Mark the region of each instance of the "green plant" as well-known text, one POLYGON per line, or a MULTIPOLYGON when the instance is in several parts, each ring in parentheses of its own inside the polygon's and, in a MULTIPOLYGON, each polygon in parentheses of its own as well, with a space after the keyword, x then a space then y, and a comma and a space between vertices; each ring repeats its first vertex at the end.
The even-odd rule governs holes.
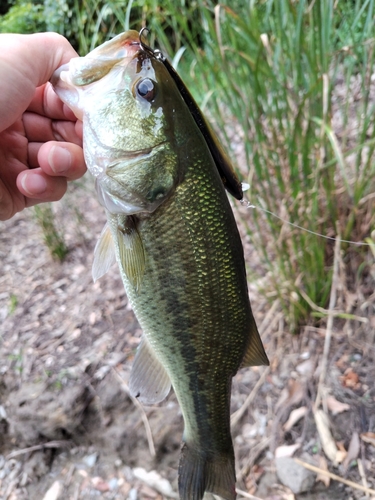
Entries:
POLYGON ((63 261, 69 251, 64 241, 62 234, 56 229, 55 218, 52 209, 51 204, 38 205, 34 207, 34 212, 37 220, 42 230, 45 242, 52 256, 60 261, 63 261))
POLYGON ((37 4, 30 1, 18 0, 15 4, 11 6, 7 13, 0 17, 0 33, 32 33, 40 31, 45 31, 46 27, 43 15, 43 7, 41 4, 37 4))
POLYGON ((9 314, 13 314, 15 311, 18 304, 18 299, 16 295, 12 293, 10 296, 9 301, 9 314))

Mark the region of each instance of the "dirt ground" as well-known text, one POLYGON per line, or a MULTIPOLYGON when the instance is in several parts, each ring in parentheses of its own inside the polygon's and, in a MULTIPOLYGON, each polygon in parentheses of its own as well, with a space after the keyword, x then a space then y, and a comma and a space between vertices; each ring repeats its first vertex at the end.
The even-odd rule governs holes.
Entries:
MULTIPOLYGON (((57 222, 70 251, 62 264, 51 259, 32 208, 0 225, 0 500, 160 499, 177 497, 177 469, 182 430, 182 417, 174 395, 158 406, 144 408, 128 394, 127 385, 132 362, 141 332, 127 299, 116 266, 94 285, 91 275, 94 245, 106 220, 88 178, 72 184, 64 200, 53 205, 57 222)), ((288 333, 278 302, 271 304, 259 294, 257 283, 250 283, 250 293, 255 316, 272 366, 241 370, 234 380, 232 401, 233 421, 232 429, 236 455, 238 498, 255 498, 267 500, 375 499, 375 296, 374 292, 375 272, 373 268, 348 292, 340 280, 336 309, 355 315, 357 319, 344 321, 334 316, 331 324, 325 320, 316 326, 306 326, 298 337, 288 333), (293 456, 318 468, 319 474, 295 463, 293 456), (328 353, 322 354, 328 329, 332 335, 328 353), (330 480, 325 470, 339 477, 330 480), (317 395, 323 404, 316 406, 317 395), (343 484, 346 479, 355 485, 343 484)), ((247 237, 243 235, 247 263, 258 265, 256 255, 247 237)), ((239 206, 242 218, 252 216, 239 206)))

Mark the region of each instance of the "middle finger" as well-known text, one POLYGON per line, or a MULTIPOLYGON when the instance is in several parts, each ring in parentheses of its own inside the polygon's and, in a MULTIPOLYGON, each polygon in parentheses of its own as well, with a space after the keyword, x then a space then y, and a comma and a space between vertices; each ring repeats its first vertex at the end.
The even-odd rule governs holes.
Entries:
POLYGON ((53 140, 68 142, 71 142, 78 145, 81 145, 81 140, 77 135, 75 128, 75 123, 71 121, 53 120, 32 112, 25 112, 23 115, 23 120, 26 136, 29 142, 47 142, 53 140))

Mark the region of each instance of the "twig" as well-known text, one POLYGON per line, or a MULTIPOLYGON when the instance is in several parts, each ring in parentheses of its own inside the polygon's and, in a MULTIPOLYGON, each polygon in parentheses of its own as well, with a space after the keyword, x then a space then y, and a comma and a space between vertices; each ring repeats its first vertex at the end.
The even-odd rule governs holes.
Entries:
POLYGON ((328 358, 330 347, 332 334, 334 314, 334 308, 336 303, 338 275, 340 254, 341 238, 338 236, 335 243, 334 257, 332 282, 329 305, 327 325, 324 347, 321 365, 321 369, 314 408, 318 410, 322 397, 323 386, 325 382, 328 362, 328 358))
POLYGON ((7 460, 12 459, 18 456, 32 452, 42 450, 48 448, 58 448, 67 447, 73 444, 69 441, 59 440, 61 441, 52 441, 33 446, 19 450, 14 451, 9 454, 5 457, 6 459, 7 460))
POLYGON ((269 437, 265 437, 259 442, 251 449, 250 457, 240 471, 240 475, 242 479, 243 478, 246 477, 249 473, 253 465, 256 461, 261 453, 267 448, 270 446, 271 438, 269 437))
POLYGON ((80 492, 80 488, 81 484, 78 483, 76 486, 75 492, 74 493, 74 497, 73 495, 72 500, 78 500, 79 498, 80 492))
POLYGON ((262 500, 261 498, 250 494, 242 490, 236 488, 236 492, 239 496, 240 495, 245 498, 252 500, 262 500))
POLYGON ((67 487, 70 485, 73 475, 73 474, 75 470, 75 464, 72 464, 69 468, 68 472, 64 481, 64 486, 67 487))
POLYGON ((255 385, 243 404, 236 412, 232 414, 231 419, 231 423, 232 427, 235 427, 242 417, 247 409, 254 400, 259 389, 264 382, 266 377, 270 371, 270 367, 267 367, 263 372, 255 385))
POLYGON ((269 323, 275 318, 277 309, 278 309, 280 304, 280 300, 276 299, 273 303, 271 307, 266 314, 260 325, 258 329, 261 335, 265 332, 267 328, 272 329, 270 328, 269 327, 269 323))
POLYGON ((364 487, 368 489, 368 485, 366 477, 365 472, 362 461, 359 457, 357 460, 357 461, 359 473, 361 477, 362 481, 364 487))
POLYGON ((299 292, 304 299, 309 305, 312 309, 323 314, 323 315, 328 316, 331 314, 333 317, 337 317, 345 319, 355 320, 366 324, 369 322, 368 318, 348 313, 344 311, 334 311, 329 309, 325 309, 321 307, 314 303, 304 290, 300 289, 299 292))
POLYGON ((330 472, 305 462, 297 458, 294 458, 294 461, 298 464, 316 473, 317 474, 321 474, 330 477, 331 479, 344 484, 353 488, 364 492, 367 494, 375 495, 375 490, 368 488, 336 475, 330 472))
POLYGON ((139 409, 143 423, 145 428, 149 449, 151 456, 155 457, 156 455, 155 448, 153 440, 151 428, 146 414, 144 408, 136 398, 132 396, 127 385, 122 378, 118 372, 116 368, 113 368, 113 372, 123 388, 130 398, 135 406, 139 409))

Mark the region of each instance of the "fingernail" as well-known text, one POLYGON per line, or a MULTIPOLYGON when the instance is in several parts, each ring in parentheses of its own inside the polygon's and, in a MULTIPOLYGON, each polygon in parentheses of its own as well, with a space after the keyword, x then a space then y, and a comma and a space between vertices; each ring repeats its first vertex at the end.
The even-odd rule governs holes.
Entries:
POLYGON ((57 174, 62 174, 68 171, 71 164, 72 159, 71 154, 68 149, 58 146, 53 146, 50 151, 48 157, 48 161, 53 172, 57 174))
POLYGON ((31 172, 26 174, 22 177, 21 184, 24 190, 31 196, 39 195, 43 193, 47 190, 47 183, 43 176, 31 172))

